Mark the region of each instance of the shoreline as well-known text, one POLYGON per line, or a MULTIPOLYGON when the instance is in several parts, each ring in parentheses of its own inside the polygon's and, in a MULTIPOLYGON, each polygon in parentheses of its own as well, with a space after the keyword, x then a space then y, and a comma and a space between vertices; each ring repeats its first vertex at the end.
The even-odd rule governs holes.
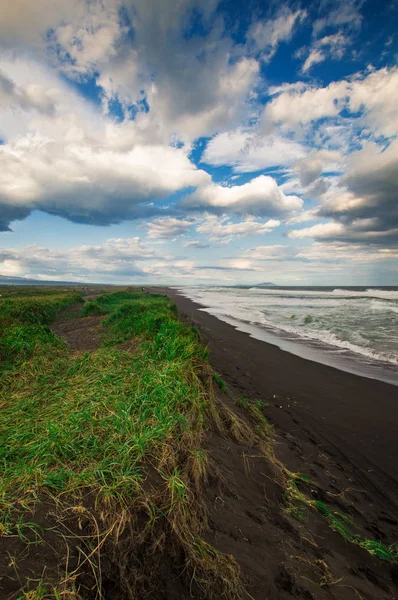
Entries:
POLYGON ((158 287, 152 290, 167 294, 177 306, 179 312, 200 329, 204 342, 209 346, 211 363, 235 394, 260 399, 267 403, 267 416, 277 431, 292 433, 299 438, 308 436, 315 440, 318 446, 330 453, 337 452, 343 463, 348 463, 396 509, 398 502, 398 444, 396 439, 398 428, 398 404, 397 391, 394 385, 350 373, 297 356, 265 341, 256 339, 201 309, 201 305, 187 298, 174 289, 158 287))
MULTIPOLYGON (((208 304, 186 292, 185 288, 173 286, 171 289, 182 295, 198 305, 200 309, 231 325, 236 329, 244 332, 257 339, 277 347, 282 350, 305 359, 338 369, 349 373, 370 379, 375 379, 398 387, 398 363, 383 357, 376 349, 368 351, 363 347, 353 345, 348 342, 345 346, 343 340, 340 340, 341 344, 333 344, 323 337, 314 335, 300 335, 298 331, 289 330, 279 327, 277 323, 262 323, 241 318, 223 310, 222 306, 208 304)), ((315 290, 311 288, 311 293, 315 290)))
POLYGON ((283 337, 266 328, 223 315, 223 317, 218 317, 214 310, 198 303, 199 309, 229 324, 237 330, 246 333, 255 339, 262 341, 279 349, 309 361, 328 366, 358 376, 383 382, 392 385, 398 386, 398 375, 397 366, 393 371, 393 366, 385 363, 380 364, 360 362, 357 355, 347 350, 343 351, 339 351, 339 354, 332 354, 337 349, 331 345, 329 349, 326 349, 326 343, 317 345, 312 341, 314 343, 307 343, 302 339, 293 339, 289 337, 283 337))

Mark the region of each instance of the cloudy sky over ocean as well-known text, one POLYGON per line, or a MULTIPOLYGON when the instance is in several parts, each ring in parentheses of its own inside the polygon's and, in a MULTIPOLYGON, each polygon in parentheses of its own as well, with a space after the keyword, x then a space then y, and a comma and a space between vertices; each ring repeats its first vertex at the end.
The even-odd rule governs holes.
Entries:
POLYGON ((230 284, 269 281, 284 285, 398 285, 398 1, 281 2, 197 0, 1 0, 0 5, 0 274, 9 276, 122 283, 230 284))

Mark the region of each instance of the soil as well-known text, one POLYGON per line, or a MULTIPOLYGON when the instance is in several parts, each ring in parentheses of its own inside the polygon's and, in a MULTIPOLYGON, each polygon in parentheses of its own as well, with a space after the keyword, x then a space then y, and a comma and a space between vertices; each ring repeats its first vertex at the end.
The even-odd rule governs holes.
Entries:
POLYGON ((52 331, 58 336, 64 339, 67 346, 70 350, 81 351, 92 351, 99 347, 101 343, 101 336, 104 332, 99 327, 104 317, 100 315, 95 315, 81 318, 82 304, 75 304, 60 312, 56 320, 51 326, 52 331))
MULTIPOLYGON (((300 488, 313 499, 324 501, 331 509, 350 516, 361 535, 390 544, 398 541, 396 435, 398 421, 395 390, 389 386, 343 373, 294 357, 256 340, 200 310, 198 306, 170 290, 165 290, 177 304, 182 317, 197 326, 210 350, 212 364, 228 385, 228 396, 219 391, 219 401, 249 423, 247 413, 235 405, 231 399, 245 397, 263 401, 262 411, 276 430, 276 455, 291 471, 305 473, 311 480, 300 488)), ((272 462, 248 443, 239 443, 232 435, 209 431, 204 442, 209 458, 208 480, 201 491, 208 512, 209 526, 205 539, 219 551, 233 556, 239 565, 246 591, 241 599, 270 600, 298 598, 309 600, 398 600, 398 566, 372 557, 368 552, 346 541, 329 527, 324 517, 313 509, 305 509, 294 518, 287 510, 286 492, 272 462)), ((159 554, 148 548, 146 552, 136 551, 133 536, 121 540, 118 559, 110 555, 103 558, 102 586, 105 600, 130 600, 131 596, 121 581, 128 570, 142 569, 146 572, 135 600, 180 600, 206 597, 184 568, 184 556, 168 543, 166 534, 165 550, 159 554)), ((17 598, 21 580, 10 564, 11 556, 20 556, 24 577, 39 578, 44 568, 55 574, 61 566, 56 555, 64 553, 51 530, 58 508, 44 501, 27 520, 38 522, 48 530, 45 544, 31 547, 26 555, 26 544, 18 538, 2 538, 0 544, 0 597, 12 600, 17 598), (54 549, 55 554, 48 553, 48 545, 54 549)), ((66 309, 53 326, 53 331, 62 336, 71 350, 93 351, 101 341, 101 317, 78 318, 79 305, 66 309)), ((77 525, 83 534, 89 526, 89 518, 74 515, 65 526, 76 529, 76 518, 84 522, 77 525)), ((79 548, 70 546, 71 568, 77 563, 79 548)), ((78 581, 86 586, 88 600, 91 574, 87 573, 86 580, 78 581)))

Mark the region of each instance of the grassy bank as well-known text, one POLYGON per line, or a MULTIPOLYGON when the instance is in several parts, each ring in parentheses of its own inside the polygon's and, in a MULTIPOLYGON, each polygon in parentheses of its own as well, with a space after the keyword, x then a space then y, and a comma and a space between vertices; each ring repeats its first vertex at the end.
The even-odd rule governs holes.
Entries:
POLYGON ((16 367, 24 361, 29 359, 35 354, 44 354, 50 351, 51 347, 59 347, 60 343, 55 337, 48 326, 56 317, 61 310, 74 303, 81 301, 81 294, 67 293, 62 294, 56 293, 26 293, 22 290, 11 297, 0 298, 0 373, 16 367))
MULTIPOLYGON (((167 548, 170 557, 183 552, 186 572, 203 591, 203 597, 226 592, 233 598, 239 587, 238 570, 234 561, 215 552, 200 538, 206 522, 200 498, 200 485, 206 471, 206 456, 201 447, 204 428, 215 416, 212 400, 212 378, 206 350, 200 343, 195 332, 177 319, 175 307, 166 297, 132 292, 119 292, 101 296, 85 304, 83 315, 104 314, 103 343, 94 353, 71 353, 47 326, 60 309, 80 299, 73 294, 4 300, 0 312, 5 333, 2 339, 3 376, 2 381, 0 452, 2 475, 0 486, 1 516, 0 527, 3 539, 18 540, 23 545, 36 545, 39 553, 55 553, 56 572, 30 581, 21 572, 16 555, 11 558, 25 594, 35 590, 38 598, 68 593, 77 598, 101 597, 106 568, 100 564, 123 548, 126 557, 115 560, 121 566, 129 554, 129 536, 134 535, 135 554, 156 562, 157 553, 167 548)), ((119 574, 121 585, 130 590, 151 587, 142 568, 128 574, 123 566, 119 574)))
POLYGON ((235 445, 236 464, 231 458, 230 470, 243 462, 249 478, 252 460, 262 459, 266 482, 262 495, 275 488, 275 502, 265 500, 270 522, 279 520, 281 511, 303 524, 303 540, 306 536, 305 511, 318 516, 350 544, 388 562, 397 562, 396 550, 362 536, 345 516, 318 499, 322 491, 306 476, 289 472, 273 457, 273 432, 263 413, 263 402, 245 398, 228 399, 228 386, 210 367, 207 349, 202 345, 196 330, 179 320, 175 305, 165 296, 131 290, 103 294, 83 304, 80 294, 61 293, 21 294, 0 299, 1 409, 0 446, 0 596, 8 599, 42 600, 51 598, 76 600, 184 597, 231 599, 249 597, 244 594, 238 565, 232 556, 217 551, 204 539, 208 530, 208 507, 205 500, 209 457, 203 443, 212 433, 227 439, 226 446, 235 445), (49 326, 55 318, 70 319, 99 328, 101 343, 92 353, 71 351, 49 326), (172 578, 174 587, 168 596, 164 591, 172 578))

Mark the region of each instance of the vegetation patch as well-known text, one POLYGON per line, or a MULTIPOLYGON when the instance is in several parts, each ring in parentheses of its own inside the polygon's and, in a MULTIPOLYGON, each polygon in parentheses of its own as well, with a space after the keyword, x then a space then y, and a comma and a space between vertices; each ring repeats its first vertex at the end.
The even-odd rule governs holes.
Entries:
POLYGON ((3 540, 19 540, 12 562, 11 592, 41 595, 45 589, 46 598, 73 591, 76 598, 102 597, 104 582, 116 578, 121 592, 150 595, 153 584, 151 566, 166 553, 171 569, 182 562, 182 571, 178 576, 200 590, 201 597, 240 597, 239 569, 232 557, 221 555, 203 541, 202 535, 206 528, 206 516, 200 492, 201 484, 206 475, 207 457, 201 446, 205 429, 217 415, 207 351, 199 342, 197 334, 177 319, 175 306, 165 297, 134 292, 118 292, 103 295, 84 304, 83 316, 95 314, 108 315, 103 323, 108 333, 101 347, 93 353, 72 354, 47 326, 60 309, 78 300, 80 296, 66 295, 10 300, 0 309, 5 321, 17 328, 22 339, 31 341, 18 344, 15 331, 12 345, 3 334, 2 345, 6 364, 2 382, 0 448, 1 473, 0 494, 0 527, 3 540), (17 560, 31 544, 36 544, 44 555, 57 553, 57 569, 43 578, 28 580, 17 560), (123 343, 133 338, 138 341, 133 352, 123 350, 123 343), (138 560, 137 569, 126 567, 129 560, 138 560), (18 363, 18 375, 9 367, 18 363))
POLYGON ((16 367, 36 354, 44 354, 51 351, 51 347, 58 348, 62 346, 62 342, 55 337, 48 326, 56 317, 60 311, 70 305, 81 301, 81 294, 73 293, 56 294, 49 292, 46 296, 43 292, 39 294, 27 294, 26 296, 21 293, 0 298, 0 374, 16 367))
POLYGON ((304 506, 317 510, 327 521, 331 529, 341 535, 345 541, 356 545, 367 551, 373 556, 381 560, 385 560, 394 563, 398 563, 398 552, 395 544, 388 546, 384 545, 382 542, 363 537, 355 531, 356 527, 351 519, 339 511, 334 510, 323 501, 311 499, 301 488, 307 485, 314 485, 310 478, 306 475, 301 473, 293 474, 286 472, 288 476, 288 482, 286 488, 286 492, 288 503, 287 511, 295 518, 299 520, 304 520, 302 508, 304 506))

